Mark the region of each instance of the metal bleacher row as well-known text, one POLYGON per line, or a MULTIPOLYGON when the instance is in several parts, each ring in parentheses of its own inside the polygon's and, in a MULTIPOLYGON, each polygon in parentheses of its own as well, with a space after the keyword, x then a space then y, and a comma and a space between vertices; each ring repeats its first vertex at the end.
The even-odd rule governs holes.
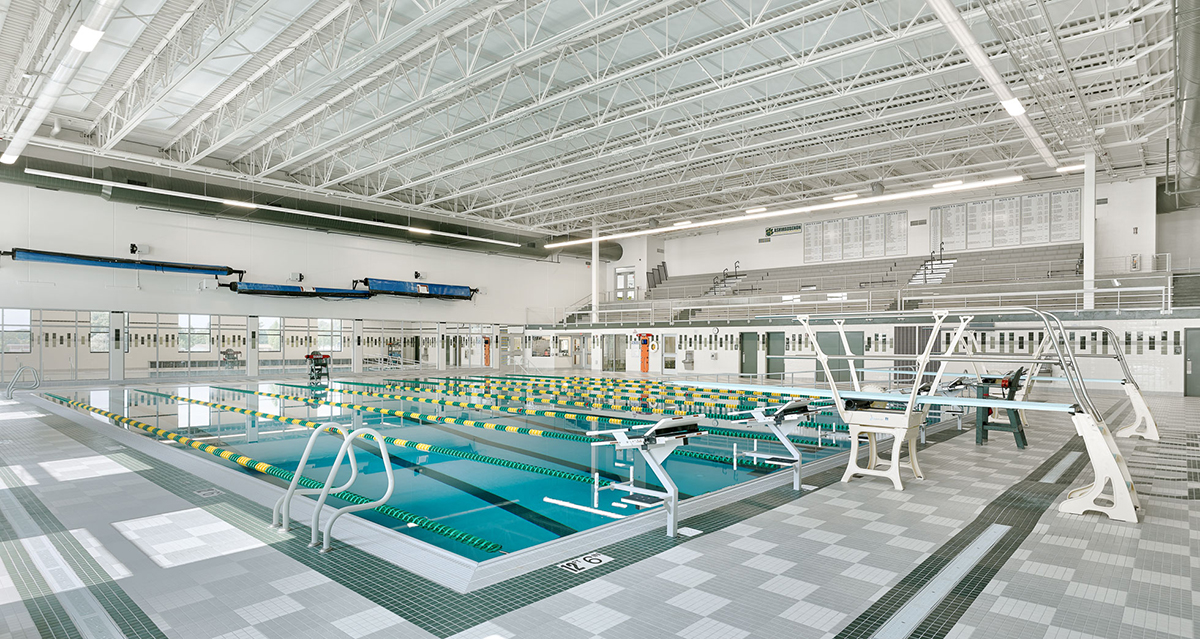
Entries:
MULTIPOLYGON (((834 311, 876 311, 897 310, 902 303, 906 310, 948 305, 989 305, 976 297, 996 298, 990 305, 1034 305, 1050 308, 1076 303, 1072 292, 1082 288, 1082 247, 1081 243, 1024 248, 946 253, 939 255, 828 263, 771 269, 741 270, 668 277, 645 293, 643 300, 604 303, 600 307, 608 322, 645 321, 699 321, 744 319, 767 313, 834 311)), ((1104 308, 1106 296, 1097 292, 1097 307, 1104 308)))

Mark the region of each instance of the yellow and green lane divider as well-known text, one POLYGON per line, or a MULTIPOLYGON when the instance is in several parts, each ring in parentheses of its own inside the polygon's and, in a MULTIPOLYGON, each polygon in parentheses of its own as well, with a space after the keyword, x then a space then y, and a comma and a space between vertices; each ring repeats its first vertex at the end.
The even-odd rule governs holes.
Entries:
POLYGON ((615 425, 645 425, 654 423, 653 421, 608 417, 578 413, 570 413, 558 411, 533 409, 517 407, 505 407, 493 405, 411 396, 405 396, 349 389, 335 388, 327 388, 331 392, 363 396, 369 396, 384 399, 449 406, 508 413, 561 418, 574 420, 578 420, 615 425))
MULTIPOLYGON (((659 408, 644 408, 640 407, 553 399, 543 397, 521 396, 477 392, 455 391, 456 395, 513 401, 528 402, 564 406, 571 406, 601 410, 609 410, 629 412, 644 414, 653 414, 671 416, 684 416, 700 414, 712 418, 721 418, 721 414, 700 413, 693 411, 688 411, 659 408)), ((428 390, 410 387, 387 385, 386 388, 392 389, 429 392, 428 390)))
MULTIPOLYGON (((156 436, 165 438, 209 454, 238 464, 246 468, 275 477, 285 482, 292 482, 294 473, 264 462, 175 433, 77 401, 47 393, 45 397, 68 406, 101 415, 116 423, 134 427, 156 436)), ((377 506, 373 510, 407 524, 421 528, 489 553, 499 552, 503 547, 499 544, 386 504, 377 506)), ((344 491, 331 495, 339 500, 358 505, 376 501, 351 492, 344 491)), ((297 483, 305 488, 320 489, 325 485, 321 482, 302 476, 297 483)))
MULTIPOLYGON (((594 390, 603 391, 620 390, 620 388, 607 385, 571 384, 563 380, 539 382, 521 378, 488 376, 478 376, 466 378, 447 377, 443 378, 428 378, 433 382, 419 381, 424 384, 455 385, 467 384, 482 385, 518 384, 538 388, 562 389, 575 391, 584 390, 594 390)), ((657 394, 679 397, 688 397, 745 401, 748 391, 729 391, 730 395, 720 391, 698 389, 690 389, 673 386, 659 386, 651 389, 644 389, 640 387, 632 387, 624 391, 630 394, 652 391, 657 394)), ((418 380, 384 379, 384 383, 412 383, 418 380)))
MULTIPOLYGON (((374 397, 388 400, 417 402, 459 407, 496 412, 576 419, 618 425, 646 426, 656 422, 652 420, 624 419, 582 414, 481 404, 410 396, 401 396, 389 394, 338 388, 327 388, 331 392, 374 397)), ((715 427, 705 429, 709 434, 745 439, 755 439, 765 441, 777 441, 773 434, 753 431, 742 431, 715 427)), ((793 442, 808 445, 820 445, 815 438, 789 437, 793 442)), ((312 389, 314 387, 299 387, 312 389)), ((341 384, 346 382, 334 382, 341 384)), ((282 386, 287 384, 276 384, 282 386)))
MULTIPOLYGON (((461 451, 452 448, 384 436, 383 439, 387 444, 402 448, 409 448, 512 469, 525 471, 593 485, 597 480, 591 476, 578 473, 547 468, 521 462, 492 457, 476 453, 461 451)), ((258 417, 283 423, 295 424, 313 428, 320 427, 320 423, 281 416, 217 403, 143 390, 138 391, 147 395, 160 397, 258 417)), ((369 440, 375 440, 373 436, 364 433, 358 437, 369 440)), ((605 479, 598 479, 601 486, 612 483, 605 479)), ((233 390, 217 387, 213 387, 219 390, 233 390)))
POLYGON ((750 403, 735 399, 722 400, 709 398, 691 399, 670 396, 656 392, 616 391, 591 393, 586 390, 557 385, 513 383, 464 379, 462 380, 447 380, 447 386, 454 388, 476 388, 504 390, 536 393, 544 395, 567 395, 581 398, 616 399, 641 403, 657 403, 739 410, 744 410, 757 407, 757 403, 750 403))
MULTIPOLYGON (((602 440, 590 436, 539 430, 516 426, 508 426, 495 423, 392 410, 385 408, 265 392, 219 387, 211 387, 217 390, 256 395, 301 402, 316 405, 323 405, 339 407, 391 416, 466 426, 504 432, 590 443, 602 440)), ((733 457, 678 448, 670 454, 729 465, 733 464, 733 457)), ((778 467, 753 461, 739 460, 738 465, 768 471, 777 471, 778 467)), ((583 483, 594 483, 594 479, 587 477, 583 483)), ((602 486, 606 480, 601 479, 602 486)))

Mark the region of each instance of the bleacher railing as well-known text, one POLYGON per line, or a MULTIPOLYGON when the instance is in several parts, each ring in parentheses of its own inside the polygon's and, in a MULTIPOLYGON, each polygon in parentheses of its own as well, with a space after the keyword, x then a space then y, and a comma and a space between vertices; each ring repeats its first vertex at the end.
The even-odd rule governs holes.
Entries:
MULTIPOLYGON (((1058 280, 1053 279, 910 287, 891 289, 858 289, 843 291, 825 291, 745 297, 640 300, 605 304, 599 309, 599 325, 688 324, 716 321, 748 321, 762 315, 841 312, 873 312, 935 308, 982 308, 1019 305, 1054 311, 1095 309, 1100 310, 1169 312, 1173 309, 1172 278, 1169 273, 1114 275, 1087 281, 1080 279, 1058 280)), ((571 312, 568 308, 527 308, 527 325, 592 326, 591 312, 571 312)))

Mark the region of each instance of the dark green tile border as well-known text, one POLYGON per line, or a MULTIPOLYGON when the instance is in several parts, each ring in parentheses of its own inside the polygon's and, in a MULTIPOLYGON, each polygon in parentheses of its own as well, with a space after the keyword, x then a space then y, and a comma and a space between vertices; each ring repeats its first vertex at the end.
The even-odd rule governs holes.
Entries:
MULTIPOLYGON (((135 472, 178 497, 217 516, 296 561, 324 575, 440 638, 449 636, 643 560, 690 540, 686 538, 668 539, 662 527, 597 549, 616 560, 580 574, 572 574, 551 565, 466 594, 457 592, 379 559, 353 546, 335 544, 336 552, 321 555, 307 546, 311 529, 301 524, 294 525, 294 536, 284 538, 265 524, 272 516, 269 508, 229 492, 213 498, 198 497, 194 491, 213 487, 211 483, 141 452, 129 448, 123 452, 150 468, 135 472)), ((708 533, 745 520, 796 500, 799 496, 788 486, 782 486, 683 520, 680 524, 708 533)), ((41 419, 53 429, 104 455, 112 440, 68 419, 56 416, 41 419)), ((840 482, 843 470, 836 468, 806 477, 805 483, 819 488, 840 482)), ((919 450, 973 431, 951 427, 929 435, 919 450)))
MULTIPOLYGON (((130 639, 166 639, 166 636, 146 614, 91 556, 82 545, 38 498, 32 490, 22 485, 21 481, 7 468, 0 468, 0 479, 10 487, 9 491, 64 558, 72 570, 76 573, 123 634, 130 639)), ((0 455, 0 466, 8 466, 7 462, 0 455)))
MULTIPOLYGON (((1047 509, 1089 463, 1082 438, 1076 435, 1024 478, 987 505, 974 520, 938 549, 836 635, 836 639, 867 639, 875 633, 950 562, 993 523, 1012 527, 1004 536, 967 574, 918 626, 908 635, 912 639, 941 639, 950 631, 987 585, 1029 535, 1047 509), (1085 452, 1053 483, 1038 482, 1072 451, 1085 452)), ((1108 412, 1110 417, 1121 404, 1119 400, 1108 412)))

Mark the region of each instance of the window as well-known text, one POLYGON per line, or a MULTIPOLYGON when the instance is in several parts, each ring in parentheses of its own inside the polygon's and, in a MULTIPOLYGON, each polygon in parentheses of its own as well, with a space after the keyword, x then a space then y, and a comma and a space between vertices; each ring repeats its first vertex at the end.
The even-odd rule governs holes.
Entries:
POLYGON ((178 352, 210 352, 210 315, 178 315, 178 352))
POLYGON ((317 338, 316 346, 318 351, 331 351, 340 352, 342 349, 342 320, 330 319, 317 319, 317 338))
POLYGON ((266 352, 281 352, 282 348, 282 320, 278 317, 259 317, 258 322, 258 350, 266 352))
POLYGON ((30 311, 26 309, 5 309, 0 314, 0 342, 4 353, 30 353, 32 340, 30 311))
POLYGON ((92 312, 90 318, 89 350, 93 353, 105 353, 110 351, 110 336, 109 332, 110 322, 110 315, 106 312, 92 312))

